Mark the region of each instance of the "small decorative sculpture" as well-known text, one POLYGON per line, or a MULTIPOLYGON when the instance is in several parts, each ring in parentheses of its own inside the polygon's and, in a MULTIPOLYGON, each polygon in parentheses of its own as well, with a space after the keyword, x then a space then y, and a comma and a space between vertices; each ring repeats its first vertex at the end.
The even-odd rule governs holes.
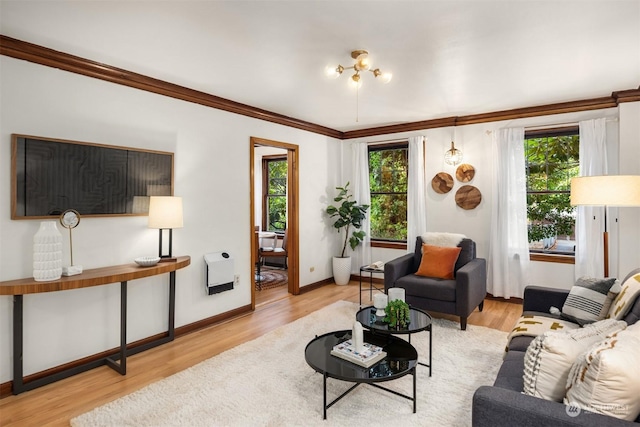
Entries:
POLYGON ((360 353, 364 351, 363 330, 362 324, 357 321, 353 323, 352 338, 355 348, 356 352, 360 353))
POLYGON ((73 265, 72 229, 77 227, 80 221, 80 214, 76 210, 72 209, 68 209, 62 213, 60 217, 60 221, 61 225, 69 230, 70 261, 70 266, 62 267, 62 275, 67 276, 77 275, 82 273, 83 269, 82 265, 73 265))

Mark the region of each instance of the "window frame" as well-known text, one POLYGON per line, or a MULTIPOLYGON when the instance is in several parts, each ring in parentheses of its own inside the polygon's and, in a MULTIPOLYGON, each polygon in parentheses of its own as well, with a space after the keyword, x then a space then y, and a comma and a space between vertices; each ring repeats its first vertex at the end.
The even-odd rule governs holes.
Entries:
MULTIPOLYGON (((288 189, 288 181, 285 187, 285 194, 269 194, 269 182, 270 184, 269 167, 270 163, 283 161, 288 164, 288 159, 286 154, 277 154, 273 155, 266 155, 262 157, 262 215, 261 226, 263 231, 268 231, 268 213, 269 199, 272 197, 282 197, 287 198, 286 190, 288 189)), ((284 235, 284 231, 272 231, 279 235, 284 235)), ((287 216, 285 211, 285 221, 287 216)), ((284 179, 288 180, 288 176, 284 179)), ((286 222, 285 224, 285 230, 286 228, 286 222)))
MULTIPOLYGON (((388 143, 374 144, 368 145, 367 156, 368 164, 370 159, 370 153, 378 151, 384 151, 402 149, 406 150, 407 154, 407 181, 408 179, 409 160, 408 153, 409 145, 407 140, 399 141, 388 143)), ((407 240, 395 240, 380 238, 375 238, 371 234, 370 239, 371 247, 398 249, 407 250, 407 240)), ((373 199, 373 194, 390 195, 397 195, 404 194, 407 199, 408 204, 408 192, 387 192, 375 193, 370 189, 370 199, 373 199)), ((370 214, 370 222, 371 220, 371 212, 370 214)))
MULTIPOLYGON (((528 139, 539 138, 545 138, 557 136, 564 136, 579 135, 579 127, 575 125, 540 129, 525 130, 524 141, 526 145, 528 139)), ((529 255, 531 261, 547 262, 569 264, 575 264, 575 254, 565 254, 538 251, 529 249, 529 255)), ((528 197, 529 194, 570 194, 570 189, 565 191, 540 191, 530 192, 527 184, 526 192, 528 197)), ((528 160, 526 156, 526 147, 525 149, 525 164, 527 179, 527 183, 529 175, 528 160)))

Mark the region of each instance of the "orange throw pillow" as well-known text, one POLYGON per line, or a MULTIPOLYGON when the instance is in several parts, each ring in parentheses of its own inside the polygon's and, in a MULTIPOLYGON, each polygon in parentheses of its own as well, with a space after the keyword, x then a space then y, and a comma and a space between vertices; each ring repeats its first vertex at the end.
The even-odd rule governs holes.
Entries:
POLYGON ((422 249, 422 259, 416 275, 444 279, 453 279, 455 264, 461 251, 461 247, 443 247, 423 244, 422 249))

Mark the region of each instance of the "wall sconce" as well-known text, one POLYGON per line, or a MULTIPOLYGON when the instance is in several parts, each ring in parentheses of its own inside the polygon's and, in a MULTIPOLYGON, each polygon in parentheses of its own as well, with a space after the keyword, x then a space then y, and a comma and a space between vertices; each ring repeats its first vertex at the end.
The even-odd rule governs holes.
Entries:
POLYGON ((445 152, 445 155, 444 160, 446 164, 455 166, 456 165, 462 162, 463 157, 463 153, 459 150, 455 148, 454 142, 452 140, 451 144, 451 148, 445 152))
POLYGON ((148 228, 159 229, 159 252, 160 262, 167 261, 177 261, 172 255, 172 230, 175 228, 183 228, 183 210, 181 197, 165 196, 151 196, 149 203, 148 228), (163 255, 163 230, 169 230, 169 235, 168 254, 163 255))

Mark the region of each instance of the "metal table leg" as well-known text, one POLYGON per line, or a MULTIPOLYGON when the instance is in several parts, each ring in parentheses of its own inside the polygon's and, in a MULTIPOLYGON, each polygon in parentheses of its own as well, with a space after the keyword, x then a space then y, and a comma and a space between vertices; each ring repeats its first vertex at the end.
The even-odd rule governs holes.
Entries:
POLYGON ((325 372, 323 375, 323 420, 326 420, 327 410, 327 375, 325 372))
POLYGON ((12 392, 16 395, 24 391, 23 388, 23 295, 14 295, 13 300, 13 383, 12 392))
POLYGON ((118 354, 119 363, 116 359, 109 357, 106 358, 106 364, 113 369, 122 375, 126 375, 127 340, 126 336, 127 326, 127 282, 125 281, 121 282, 121 286, 120 329, 120 348, 118 354))

